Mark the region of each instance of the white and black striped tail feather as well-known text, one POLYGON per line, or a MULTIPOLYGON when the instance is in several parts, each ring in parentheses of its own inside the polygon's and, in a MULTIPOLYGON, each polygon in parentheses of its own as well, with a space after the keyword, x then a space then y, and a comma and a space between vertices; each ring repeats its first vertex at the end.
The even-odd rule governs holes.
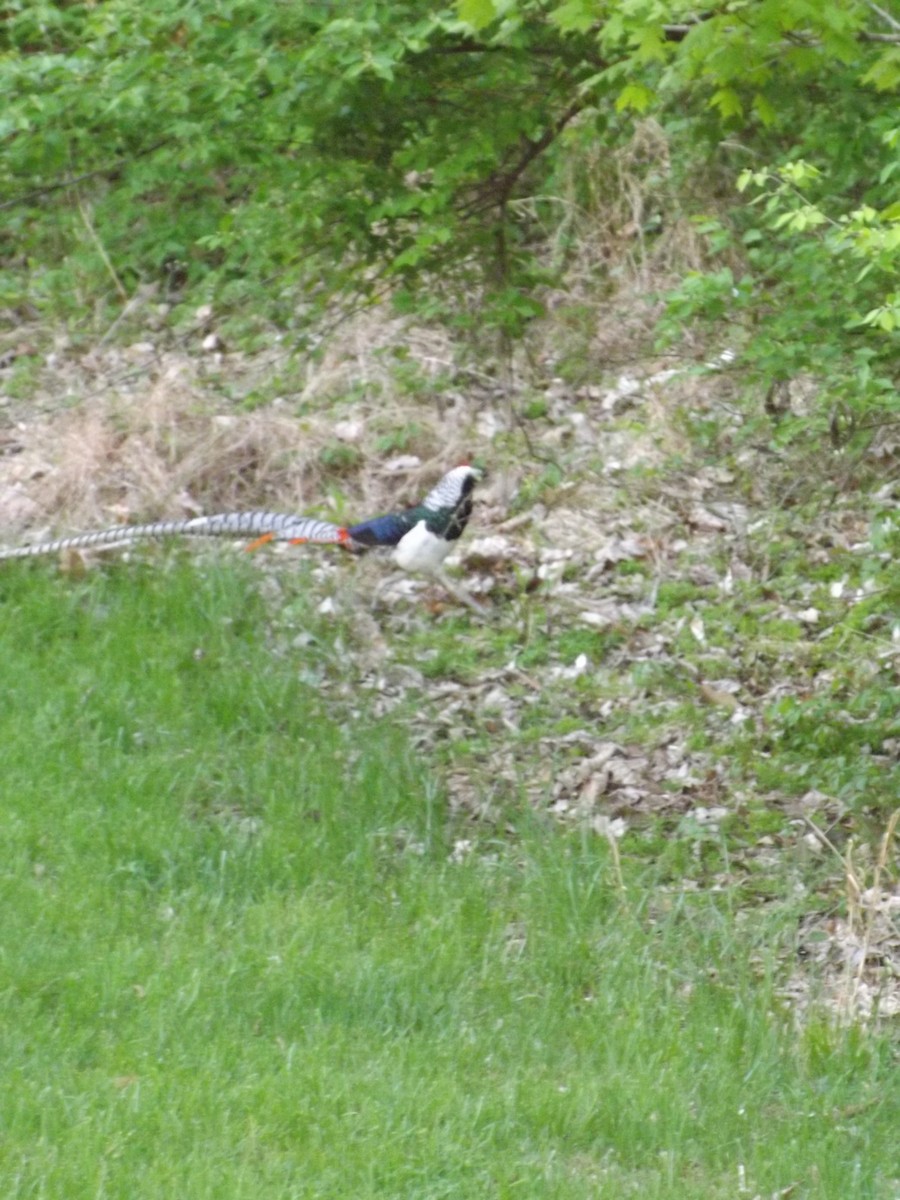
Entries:
POLYGON ((163 521, 131 526, 122 526, 23 547, 0 548, 0 560, 18 559, 61 552, 71 549, 87 549, 126 545, 135 541, 184 536, 242 538, 249 537, 267 541, 286 541, 292 543, 347 544, 346 531, 332 523, 294 515, 262 511, 217 514, 180 520, 163 521))

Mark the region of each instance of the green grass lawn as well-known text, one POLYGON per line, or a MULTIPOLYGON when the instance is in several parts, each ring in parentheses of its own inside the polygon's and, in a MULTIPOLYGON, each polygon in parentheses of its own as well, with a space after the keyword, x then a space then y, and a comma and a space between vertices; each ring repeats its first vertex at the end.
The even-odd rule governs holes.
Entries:
POLYGON ((327 668, 327 628, 303 647, 279 644, 251 575, 230 560, 221 568, 166 558, 115 564, 78 582, 40 566, 9 564, 0 571, 0 1197, 164 1198, 407 1197, 795 1197, 897 1199, 900 1113, 895 1046, 887 1034, 835 1029, 818 1017, 798 1023, 776 992, 798 911, 789 899, 741 911, 732 893, 662 887, 653 862, 623 854, 623 895, 605 842, 520 813, 508 837, 451 826, 434 776, 392 727, 361 715, 351 728, 336 727, 312 679, 327 668), (459 862, 451 853, 455 837, 473 838, 475 850, 459 862))

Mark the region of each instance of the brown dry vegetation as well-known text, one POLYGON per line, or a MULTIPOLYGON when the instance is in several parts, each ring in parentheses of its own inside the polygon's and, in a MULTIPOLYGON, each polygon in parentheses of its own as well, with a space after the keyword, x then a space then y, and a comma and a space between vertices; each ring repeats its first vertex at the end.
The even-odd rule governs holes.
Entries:
MULTIPOLYGON (((868 536, 869 518, 861 477, 877 488, 883 463, 781 455, 738 435, 750 411, 738 377, 716 347, 685 341, 679 355, 655 356, 648 347, 655 309, 647 288, 700 251, 683 229, 645 249, 638 234, 649 200, 622 163, 616 187, 622 204, 596 226, 572 201, 573 232, 582 249, 567 292, 551 297, 550 313, 523 352, 486 367, 442 330, 412 327, 376 310, 342 325, 316 362, 299 360, 276 343, 257 356, 230 350, 209 333, 215 315, 203 314, 195 331, 175 342, 158 333, 149 306, 130 346, 100 344, 86 353, 64 342, 47 352, 32 351, 32 394, 7 396, 0 413, 0 540, 11 543, 114 525, 244 508, 265 508, 359 519, 416 500, 449 464, 476 457, 489 469, 458 557, 470 588, 494 606, 495 627, 467 634, 457 663, 428 633, 455 609, 436 589, 399 577, 384 561, 347 562, 326 552, 313 557, 315 600, 336 629, 334 672, 321 691, 336 710, 353 714, 364 692, 377 712, 393 714, 443 772, 453 813, 478 827, 502 828, 506 806, 523 803, 613 840, 661 821, 672 836, 696 839, 697 854, 725 822, 763 809, 781 816, 781 831, 754 833, 713 885, 747 884, 750 895, 771 871, 830 874, 826 904, 812 903, 804 929, 818 948, 796 973, 789 992, 800 1010, 821 989, 837 1014, 887 1017, 900 1009, 895 842, 850 861, 826 834, 850 818, 838 798, 811 789, 800 797, 756 785, 708 747, 752 728, 764 739, 768 708, 783 696, 825 694, 831 684, 802 639, 786 646, 760 625, 753 636, 729 645, 710 629, 705 601, 691 598, 660 613, 657 595, 665 586, 727 602, 744 584, 772 584, 771 618, 808 628, 811 642, 866 598, 849 586, 833 613, 815 617, 803 583, 786 595, 769 547, 787 506, 830 492, 813 523, 800 516, 792 533, 811 564, 856 555, 868 536), (698 445, 690 430, 699 417, 719 430, 713 448, 698 445), (835 907, 852 891, 849 919, 834 918, 835 907), (684 369, 706 360, 718 365, 700 376, 684 369), (597 275, 608 279, 608 299, 597 302, 597 275), (496 650, 493 637, 508 637, 509 651, 496 650), (538 641, 548 649, 519 662, 538 641)), ((293 550, 258 559, 276 611, 288 595, 291 561, 309 561, 293 550)), ((0 392, 16 371, 20 330, 0 371, 0 392)), ((900 661, 879 643, 884 669, 897 675, 900 661)))
MULTIPOLYGON (((398 333, 392 323, 367 318, 354 324, 311 373, 291 368, 292 396, 250 411, 222 397, 223 382, 237 396, 288 361, 287 354, 265 354, 262 362, 237 354, 195 355, 142 343, 124 351, 55 354, 39 373, 40 413, 32 413, 29 403, 7 403, 8 420, 0 435, 0 521, 7 539, 29 530, 60 531, 250 507, 308 511, 327 505, 326 480, 337 473, 361 513, 397 504, 397 478, 370 446, 375 430, 387 430, 412 419, 419 428, 420 464, 406 464, 413 493, 425 486, 449 459, 464 457, 465 443, 458 421, 446 421, 448 403, 429 412, 385 398, 388 373, 379 360, 380 344, 398 333), (329 471, 328 447, 353 446, 354 452, 329 471), (364 396, 342 405, 339 398, 354 389, 364 396), (370 358, 361 358, 364 343, 370 347, 370 358)), ((438 355, 445 350, 444 338, 418 339, 438 355)), ((429 372, 429 356, 422 355, 422 371, 429 372)))

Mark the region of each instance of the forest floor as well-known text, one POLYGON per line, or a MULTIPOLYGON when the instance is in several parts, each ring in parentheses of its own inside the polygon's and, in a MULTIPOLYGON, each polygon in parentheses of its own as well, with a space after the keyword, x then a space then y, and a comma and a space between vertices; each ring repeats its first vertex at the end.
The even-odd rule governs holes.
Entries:
POLYGON ((415 502, 451 464, 476 458, 488 469, 450 570, 488 609, 483 620, 432 583, 399 575, 387 556, 351 557, 323 547, 151 546, 0 563, 0 829, 3 835, 0 1042, 0 1189, 3 1195, 261 1200, 308 1197, 600 1198, 896 1200, 896 1030, 900 1012, 900 894, 896 851, 900 773, 900 649, 892 447, 885 440, 855 455, 783 436, 794 415, 749 398, 725 347, 696 348, 681 362, 648 352, 639 305, 587 336, 556 318, 529 356, 492 375, 443 335, 368 316, 344 328, 320 361, 305 365, 276 340, 256 356, 228 350, 207 312, 177 341, 147 318, 88 348, 35 329, 0 358, 0 527, 8 544, 132 522, 262 506, 348 521, 415 502))
MULTIPOLYGON (((345 328, 320 362, 304 366, 279 344, 256 356, 228 351, 201 312, 195 329, 175 344, 151 326, 85 352, 62 339, 20 338, 0 367, 0 525, 8 543, 126 523, 241 508, 268 508, 356 520, 416 500, 449 465, 475 458, 488 468, 471 523, 450 567, 490 612, 482 622, 432 584, 400 576, 388 560, 291 549, 255 557, 270 604, 272 648, 292 648, 301 666, 304 637, 326 639, 330 667, 314 681, 333 717, 358 721, 361 707, 402 727, 444 782, 459 857, 484 853, 522 806, 610 841, 616 854, 654 857, 688 887, 735 888, 749 906, 791 895, 798 927, 783 992, 801 1012, 813 996, 842 1019, 885 1022, 900 1015, 900 900, 895 839, 900 785, 900 641, 891 536, 898 495, 887 470, 896 449, 883 441, 864 454, 778 444, 779 415, 750 410, 726 347, 679 362, 655 356, 634 336, 612 366, 609 331, 589 343, 578 366, 544 348, 499 376, 467 365, 446 335, 368 316, 345 328), (317 631, 295 624, 298 588, 315 598, 317 631)), ((791 404, 803 411, 802 383, 791 404)))

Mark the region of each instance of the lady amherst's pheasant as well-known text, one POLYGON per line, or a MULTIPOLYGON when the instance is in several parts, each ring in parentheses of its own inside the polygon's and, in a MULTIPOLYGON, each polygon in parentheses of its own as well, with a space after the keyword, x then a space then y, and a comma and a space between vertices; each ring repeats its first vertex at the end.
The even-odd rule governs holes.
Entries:
POLYGON ((312 518, 266 511, 247 511, 118 527, 22 547, 0 548, 0 560, 22 558, 74 549, 127 545, 137 540, 181 536, 255 538, 246 549, 251 551, 270 541, 286 541, 290 544, 336 544, 355 553, 378 547, 394 547, 394 559, 403 570, 435 576, 455 597, 480 612, 484 610, 464 591, 453 586, 440 570, 453 542, 462 535, 472 510, 472 492, 481 472, 471 466, 463 464, 449 471, 418 505, 393 514, 376 517, 347 527, 312 518))

